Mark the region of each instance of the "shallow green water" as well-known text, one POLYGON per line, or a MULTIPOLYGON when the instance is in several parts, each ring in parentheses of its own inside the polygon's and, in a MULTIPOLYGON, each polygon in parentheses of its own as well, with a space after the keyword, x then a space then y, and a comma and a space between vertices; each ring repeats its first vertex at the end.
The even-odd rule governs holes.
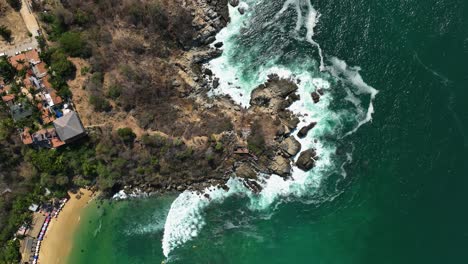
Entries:
MULTIPOLYGON (((313 6, 321 15, 313 39, 320 44, 327 60, 333 55, 351 65, 360 65, 364 81, 380 91, 374 102, 375 110, 372 123, 365 124, 356 133, 339 141, 340 134, 326 134, 323 139, 339 149, 352 150, 352 162, 344 167, 347 173, 344 179, 338 170, 321 178, 320 187, 308 196, 279 204, 273 203, 270 209, 259 211, 248 210, 249 198, 236 195, 227 198, 222 202, 208 205, 201 214, 206 224, 195 238, 171 251, 168 263, 421 263, 468 263, 468 97, 468 2, 461 0, 437 0, 383 0, 379 1, 351 0, 334 1, 313 1, 313 6)), ((70 263, 159 263, 165 259, 161 246, 166 216, 175 197, 155 197, 114 203, 89 208, 77 234, 70 263)), ((238 53, 228 56, 242 74, 240 80, 244 82, 253 82, 265 64, 284 65, 290 66, 297 60, 302 64, 313 59, 318 62, 317 48, 291 35, 297 18, 291 7, 277 23, 283 27, 262 28, 261 24, 272 19, 284 2, 276 0, 263 3, 261 10, 252 8, 254 22, 230 43, 237 47, 238 53)), ((338 85, 332 85, 331 93, 334 97, 328 110, 353 108, 337 98, 346 96, 338 85)), ((338 154, 333 157, 338 168, 342 157, 338 154)), ((325 74, 311 71, 312 75, 323 76, 325 74)), ((299 35, 306 34, 303 28, 299 35)))

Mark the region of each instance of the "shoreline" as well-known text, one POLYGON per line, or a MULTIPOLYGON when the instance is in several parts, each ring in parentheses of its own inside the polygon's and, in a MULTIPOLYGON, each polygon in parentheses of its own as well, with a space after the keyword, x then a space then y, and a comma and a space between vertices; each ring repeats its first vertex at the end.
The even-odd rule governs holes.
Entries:
POLYGON ((74 234, 79 225, 82 213, 88 205, 98 194, 86 189, 81 189, 79 190, 82 194, 80 199, 76 199, 76 194, 69 192, 70 198, 67 202, 58 216, 58 218, 53 218, 50 222, 48 230, 43 239, 39 255, 38 263, 47 264, 59 264, 66 263, 68 257, 72 249, 74 234))

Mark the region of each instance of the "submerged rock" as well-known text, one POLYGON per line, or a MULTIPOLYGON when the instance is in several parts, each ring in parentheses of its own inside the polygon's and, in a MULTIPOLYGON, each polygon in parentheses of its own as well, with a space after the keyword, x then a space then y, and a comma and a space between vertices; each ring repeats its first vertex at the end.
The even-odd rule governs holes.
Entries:
POLYGON ((308 171, 312 169, 315 165, 315 161, 317 160, 316 152, 315 149, 309 149, 307 150, 302 152, 299 157, 296 163, 296 166, 302 170, 304 171, 308 171))
POLYGON ((246 10, 245 7, 241 6, 238 8, 238 12, 242 15, 244 15, 246 10))
POLYGON ((317 92, 313 92, 311 95, 314 103, 318 103, 320 99, 320 94, 317 92))

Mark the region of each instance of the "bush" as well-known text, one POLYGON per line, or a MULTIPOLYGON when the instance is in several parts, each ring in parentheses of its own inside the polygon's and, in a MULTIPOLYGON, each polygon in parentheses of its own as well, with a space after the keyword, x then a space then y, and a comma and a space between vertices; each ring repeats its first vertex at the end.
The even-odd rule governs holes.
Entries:
POLYGON ((223 144, 221 142, 217 142, 215 146, 215 151, 220 152, 224 151, 223 150, 223 144))
POLYGON ((261 125, 259 121, 255 121, 251 128, 251 133, 247 139, 249 151, 257 155, 259 155, 265 151, 265 141, 261 125))
POLYGON ((122 140, 127 143, 132 142, 133 142, 136 137, 136 135, 132 130, 131 128, 125 127, 127 128, 122 128, 118 129, 117 133, 122 140))
POLYGON ((113 85, 109 87, 108 96, 109 97, 114 100, 120 97, 122 90, 123 89, 119 86, 117 85, 113 85))
POLYGON ((82 38, 80 33, 74 32, 66 32, 60 37, 59 42, 61 46, 61 48, 71 56, 74 57, 81 57, 86 58, 90 57, 91 53, 91 52, 85 41, 82 38))
POLYGON ((20 259, 20 255, 19 251, 20 247, 19 240, 9 240, 1 251, 0 254, 2 256, 0 259, 0 263, 19 263, 20 259))
POLYGON ((95 110, 101 112, 106 111, 110 111, 112 108, 108 100, 99 95, 91 95, 89 99, 90 104, 93 106, 95 110))

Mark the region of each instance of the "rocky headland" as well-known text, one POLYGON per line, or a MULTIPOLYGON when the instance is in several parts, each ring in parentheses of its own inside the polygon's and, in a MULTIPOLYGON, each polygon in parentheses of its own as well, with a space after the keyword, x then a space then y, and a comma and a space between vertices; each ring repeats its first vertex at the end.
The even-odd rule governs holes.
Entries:
MULTIPOLYGON (((193 137, 183 137, 184 143, 192 148, 195 153, 204 153, 196 158, 205 159, 210 156, 208 163, 199 168, 203 175, 194 171, 186 171, 183 177, 176 177, 177 172, 172 172, 170 177, 153 177, 149 180, 145 178, 128 177, 118 186, 125 187, 130 193, 133 188, 148 193, 171 191, 200 190, 215 184, 226 189, 225 183, 233 176, 243 179, 245 186, 258 193, 262 188, 257 181, 257 174, 275 174, 285 178, 290 177, 292 165, 306 171, 313 169, 317 156, 314 149, 303 150, 301 145, 292 133, 299 129, 298 137, 303 138, 314 128, 315 123, 302 127, 297 127, 300 119, 287 108, 300 98, 297 92, 298 88, 294 81, 282 79, 275 75, 270 75, 268 81, 253 90, 249 108, 244 108, 236 104, 228 96, 214 97, 207 96, 207 92, 218 87, 218 79, 203 65, 222 54, 222 43, 218 43, 212 48, 208 45, 215 41, 214 36, 230 21, 227 12, 227 0, 199 0, 197 5, 189 6, 194 16, 193 26, 198 32, 195 44, 174 61, 179 73, 172 82, 174 88, 179 89, 188 85, 190 89, 181 90, 180 97, 190 100, 194 106, 185 117, 179 118, 178 122, 187 124, 195 120, 203 121, 211 116, 206 113, 225 117, 227 122, 233 125, 228 129, 207 136, 199 135, 195 141, 193 137), (295 164, 293 158, 300 155, 295 164)), ((232 6, 238 6, 238 1, 229 1, 232 6)), ((142 148, 146 147, 140 142, 136 142, 142 148)))

